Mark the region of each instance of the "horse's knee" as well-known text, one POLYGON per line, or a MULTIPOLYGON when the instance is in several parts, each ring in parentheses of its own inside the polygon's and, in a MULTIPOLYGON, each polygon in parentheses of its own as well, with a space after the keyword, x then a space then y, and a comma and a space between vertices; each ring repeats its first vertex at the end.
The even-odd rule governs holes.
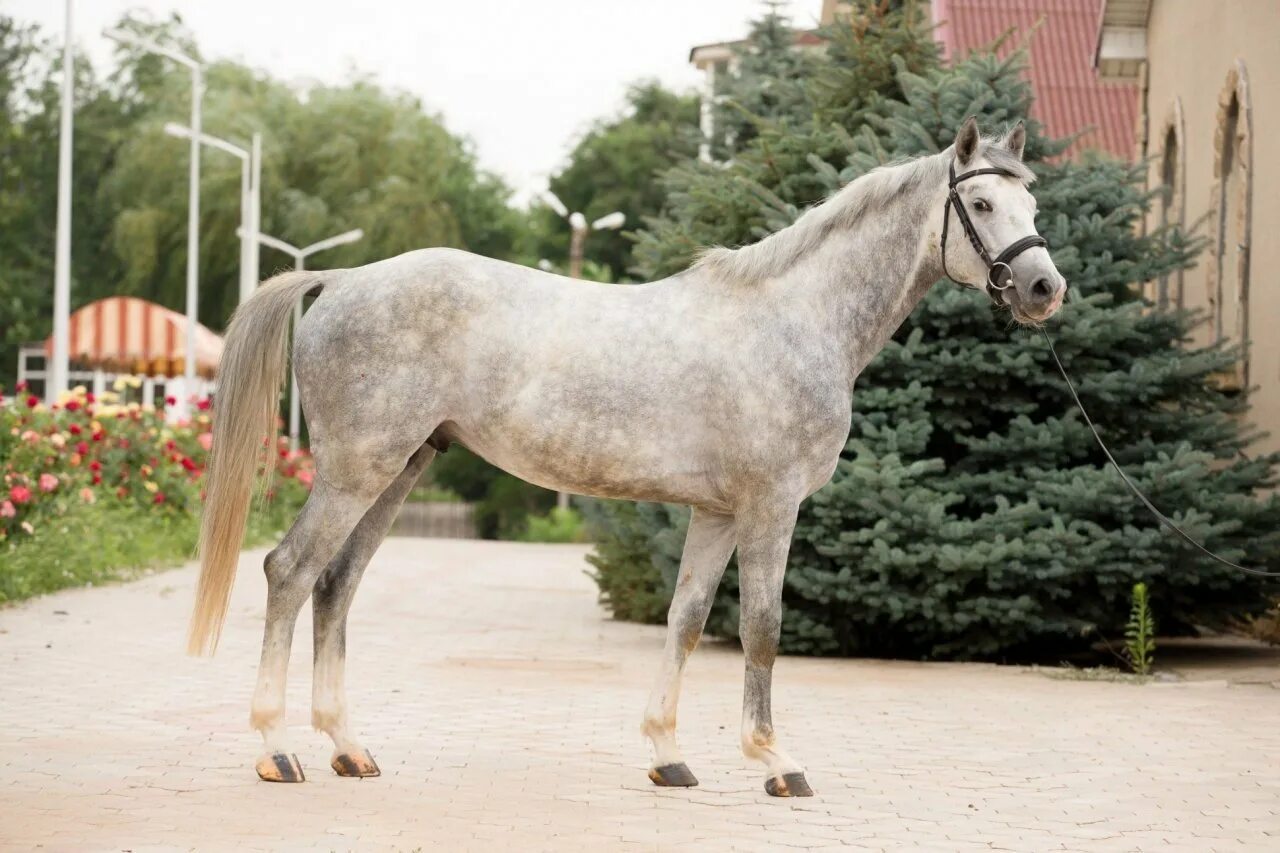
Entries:
POLYGON ((759 607, 745 606, 741 609, 740 620, 740 637, 748 664, 760 666, 771 666, 776 656, 779 642, 781 626, 781 606, 777 605, 759 607))
POLYGON ((703 632, 707 616, 712 604, 711 596, 699 591, 692 591, 682 601, 674 602, 668 616, 669 623, 674 626, 680 647, 686 654, 692 652, 697 645, 703 632))

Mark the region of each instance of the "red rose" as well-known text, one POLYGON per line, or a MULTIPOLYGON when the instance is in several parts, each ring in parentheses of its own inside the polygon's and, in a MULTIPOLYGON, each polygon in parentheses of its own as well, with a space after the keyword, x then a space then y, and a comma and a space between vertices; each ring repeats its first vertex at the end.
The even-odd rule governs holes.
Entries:
POLYGON ((83 456, 88 454, 89 450, 89 446, 87 442, 81 441, 76 444, 76 452, 83 456))
POLYGON ((89 469, 94 472, 100 471, 102 467, 100 461, 96 460, 91 461, 89 465, 89 469))
POLYGON ((189 472, 193 472, 199 469, 192 459, 188 457, 183 457, 181 460, 182 467, 189 472))
POLYGON ((34 395, 29 395, 26 400, 26 405, 30 408, 35 408, 39 403, 39 398, 34 395))
POLYGON ((80 435, 82 431, 80 426, 75 423, 69 424, 69 432, 73 435, 80 435))
POLYGON ((92 477, 92 483, 95 485, 101 484, 102 478, 99 473, 94 473, 92 477))
POLYGON ((165 496, 163 492, 157 492, 154 497, 153 503, 158 504, 163 504, 166 500, 165 496))
POLYGON ((96 402, 96 398, 94 394, 90 392, 85 395, 85 402, 88 404, 92 404, 96 402))
POLYGON ((78 410, 80 406, 79 402, 73 399, 68 401, 65 405, 65 409, 69 412, 73 412, 78 410))
POLYGON ((176 405, 177 401, 175 397, 171 396, 166 396, 164 400, 165 405, 171 406, 176 405))
POLYGON ((209 398, 205 398, 198 401, 196 405, 198 410, 203 411, 208 411, 211 407, 211 401, 209 398))
POLYGON ((10 497, 13 503, 21 505, 27 503, 31 497, 31 492, 26 486, 15 486, 10 489, 10 497))
POLYGON ((95 431, 92 435, 92 440, 95 442, 100 442, 103 438, 105 434, 101 431, 95 431))

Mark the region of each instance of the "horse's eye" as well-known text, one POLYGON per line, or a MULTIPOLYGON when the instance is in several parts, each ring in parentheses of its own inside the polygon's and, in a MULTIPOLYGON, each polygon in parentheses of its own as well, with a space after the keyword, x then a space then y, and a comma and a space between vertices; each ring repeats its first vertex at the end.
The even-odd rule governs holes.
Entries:
POLYGON ((990 212, 992 208, 988 201, 982 198, 976 198, 973 203, 975 209, 982 212, 990 212))

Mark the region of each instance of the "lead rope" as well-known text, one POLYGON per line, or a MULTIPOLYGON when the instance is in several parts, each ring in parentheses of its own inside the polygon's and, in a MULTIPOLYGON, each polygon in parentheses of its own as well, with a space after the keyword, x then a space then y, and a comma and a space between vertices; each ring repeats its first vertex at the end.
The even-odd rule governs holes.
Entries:
POLYGON ((1280 572, 1270 572, 1240 565, 1230 561, 1209 550, 1202 544, 1194 539, 1173 521, 1156 507, 1125 473, 1107 447, 1085 408, 1058 355, 1046 330, 1042 326, 1041 331, 1046 341, 1049 350, 1064 380, 1071 395, 1095 438, 1098 445, 1129 490, 1139 499, 1158 521, 1199 552, 1221 564, 1248 574, 1264 577, 1280 577, 1280 572))

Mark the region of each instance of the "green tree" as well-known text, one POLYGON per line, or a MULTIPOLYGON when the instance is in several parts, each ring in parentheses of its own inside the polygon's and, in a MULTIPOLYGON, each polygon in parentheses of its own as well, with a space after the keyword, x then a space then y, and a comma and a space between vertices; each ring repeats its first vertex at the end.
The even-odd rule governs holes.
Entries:
POLYGON ((781 10, 781 0, 766 0, 764 14, 751 22, 747 38, 734 49, 735 59, 732 73, 717 74, 715 92, 713 156, 723 160, 748 147, 762 123, 800 123, 806 120, 811 106, 808 82, 817 63, 811 53, 796 47, 797 34, 788 18, 781 10))
MULTIPOLYGON (((788 652, 970 658, 1051 654, 1124 631, 1132 585, 1143 581, 1153 590, 1161 629, 1176 633, 1265 608, 1269 586, 1196 556, 1163 531, 1107 468, 1035 333, 1012 328, 981 296, 943 285, 932 291, 858 381, 850 439, 831 483, 802 506, 788 567, 782 644, 788 652)), ((1191 261, 1193 247, 1172 230, 1142 236, 1135 227, 1148 200, 1141 190, 1141 168, 1098 158, 1052 165, 1041 159, 1063 148, 1030 122, 1027 155, 1037 173, 1038 224, 1075 296, 1051 330, 1085 400, 1122 465, 1148 493, 1208 546, 1240 561, 1275 566, 1280 552, 1280 502, 1274 495, 1276 456, 1250 457, 1244 398, 1221 390, 1212 379, 1239 356, 1229 349, 1188 349, 1189 316, 1151 311, 1134 286, 1191 261)), ((669 205, 640 238, 641 266, 654 273, 684 265, 696 244, 741 244, 792 221, 803 206, 882 163, 944 149, 969 113, 991 132, 1028 115, 1032 95, 1018 55, 1005 61, 980 53, 947 68, 888 45, 923 31, 909 23, 910 6, 900 12, 862 8, 843 32, 851 40, 824 55, 808 92, 850 89, 863 67, 884 89, 866 93, 855 110, 817 110, 809 123, 765 126, 726 170, 687 165, 668 173, 669 205)), ((633 587, 665 568, 664 587, 674 579, 670 564, 608 555, 636 553, 637 521, 605 505, 594 522, 602 543, 599 574, 624 573, 633 587)), ((736 633, 736 575, 730 570, 710 630, 736 633)), ((649 513, 650 551, 662 554, 673 525, 649 513)))
MULTIPOLYGON (((358 77, 345 84, 301 90, 233 62, 206 60, 205 131, 244 145, 256 130, 264 135, 262 229, 300 246, 353 227, 363 227, 365 239, 314 259, 325 267, 358 265, 424 246, 454 246, 496 257, 513 257, 525 231, 524 217, 508 206, 509 191, 501 181, 479 168, 471 144, 448 131, 440 117, 426 112, 416 99, 358 77)), ((185 308, 188 146, 162 132, 166 121, 187 122, 191 82, 185 70, 137 48, 119 47, 111 74, 101 78, 86 62, 77 64, 74 171, 72 308, 110 294, 135 294, 178 310, 185 308)), ((0 382, 12 381, 17 343, 45 337, 50 331, 60 73, 55 50, 38 32, 0 15, 0 144, 5 145, 0 181, 0 382)), ((201 158, 200 318, 209 327, 222 329, 238 298, 240 161, 221 152, 204 151, 201 158)), ((118 26, 200 56, 198 44, 177 15, 155 22, 125 16, 118 26)), ((260 279, 287 265, 288 259, 264 248, 260 279)))
MULTIPOLYGON (((695 154, 698 147, 698 102, 695 96, 672 93, 655 81, 643 81, 630 87, 622 115, 596 122, 574 147, 564 168, 552 177, 548 186, 570 209, 582 211, 589 221, 617 210, 628 216, 625 230, 594 232, 587 239, 584 253, 587 260, 605 268, 595 276, 614 280, 626 275, 632 267, 630 230, 639 227, 646 217, 659 213, 664 196, 656 177, 671 166, 695 154)), ((559 266, 568 253, 569 229, 565 222, 547 207, 538 207, 533 212, 532 222, 535 257, 550 259, 559 266)))

